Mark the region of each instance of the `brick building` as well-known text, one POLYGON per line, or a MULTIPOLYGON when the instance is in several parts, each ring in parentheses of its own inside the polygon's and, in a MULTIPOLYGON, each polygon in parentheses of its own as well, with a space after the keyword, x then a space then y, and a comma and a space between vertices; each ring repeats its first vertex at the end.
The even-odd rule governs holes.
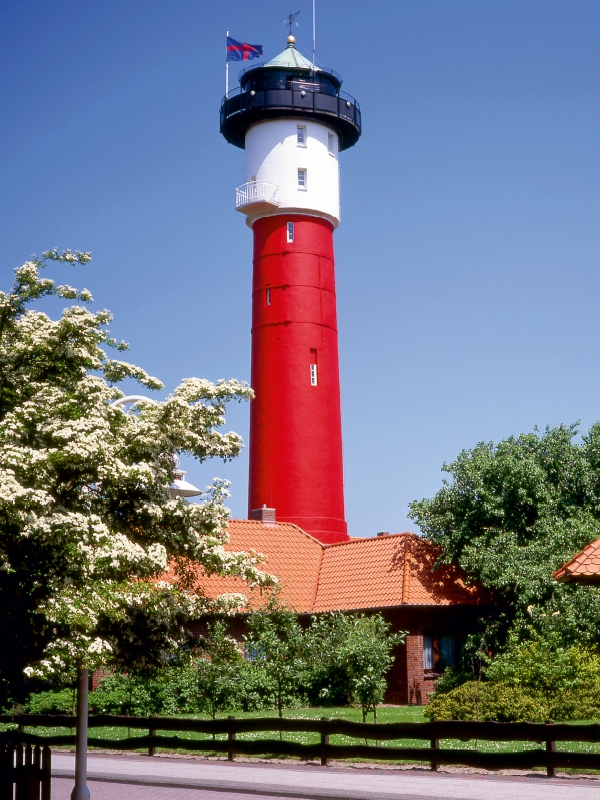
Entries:
MULTIPOLYGON (((230 520, 228 549, 236 551, 256 550, 265 556, 264 569, 279 578, 283 599, 302 615, 317 614, 331 611, 380 612, 391 624, 394 630, 408 632, 405 644, 399 646, 394 664, 389 674, 387 701, 396 703, 425 704, 435 681, 445 666, 452 666, 458 657, 465 636, 475 629, 479 617, 493 613, 492 597, 479 587, 466 584, 459 569, 453 566, 434 569, 437 550, 414 533, 380 534, 370 538, 354 538, 333 544, 323 544, 292 523, 278 523, 267 513, 262 513, 263 520, 230 520)), ((254 604, 262 601, 238 579, 201 575, 198 582, 209 597, 231 592, 246 593, 254 604)), ((245 614, 239 614, 232 626, 232 634, 242 637, 245 614)))

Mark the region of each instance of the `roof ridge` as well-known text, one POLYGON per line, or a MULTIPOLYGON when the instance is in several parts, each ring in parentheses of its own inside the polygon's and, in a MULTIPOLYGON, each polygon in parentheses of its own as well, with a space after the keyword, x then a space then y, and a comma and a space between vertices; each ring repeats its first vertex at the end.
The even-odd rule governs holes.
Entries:
POLYGON ((377 541, 379 540, 402 536, 410 536, 415 537, 418 535, 412 531, 408 531, 404 532, 398 532, 391 534, 385 534, 384 536, 356 537, 350 537, 348 540, 327 544, 323 546, 329 549, 329 548, 358 543, 358 542, 373 541, 377 541))
POLYGON ((319 559, 319 564, 317 570, 315 585, 313 595, 310 606, 310 613, 312 613, 315 605, 321 580, 321 571, 323 563, 324 555, 325 551, 325 547, 322 547, 319 559))

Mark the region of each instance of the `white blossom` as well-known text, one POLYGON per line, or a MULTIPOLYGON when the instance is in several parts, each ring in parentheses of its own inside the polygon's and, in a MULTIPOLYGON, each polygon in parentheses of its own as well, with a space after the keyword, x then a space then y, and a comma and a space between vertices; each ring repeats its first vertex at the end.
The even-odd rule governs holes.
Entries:
POLYGON ((91 294, 40 276, 45 261, 88 264, 90 253, 52 250, 16 269, 13 290, 0 294, 0 312, 7 315, 0 331, 0 372, 11 389, 0 414, 0 509, 5 523, 0 530, 0 581, 22 567, 8 554, 34 554, 39 561, 34 611, 43 621, 49 644, 24 671, 29 677, 60 673, 78 663, 93 668, 110 663, 127 645, 133 611, 142 612, 164 629, 163 644, 175 647, 182 621, 217 608, 229 614, 247 604, 244 595, 226 595, 211 602, 190 588, 198 563, 209 573, 240 576, 251 585, 269 585, 274 580, 261 570, 262 555, 227 551, 229 512, 224 503, 229 494, 229 482, 215 478, 198 504, 170 498, 169 486, 174 478, 174 455, 189 454, 201 461, 214 456, 227 461, 238 455, 244 443, 236 432, 222 432, 226 402, 252 399, 249 385, 235 380, 214 382, 188 377, 164 401, 137 405, 131 414, 110 405, 124 394, 113 384, 131 377, 151 390, 163 389, 160 381, 134 365, 107 356, 105 348, 127 349, 110 336, 108 326, 113 318, 108 311, 93 312, 79 304, 66 309, 57 321, 27 305, 46 294, 90 302, 91 294), (109 630, 123 629, 122 640, 109 630))

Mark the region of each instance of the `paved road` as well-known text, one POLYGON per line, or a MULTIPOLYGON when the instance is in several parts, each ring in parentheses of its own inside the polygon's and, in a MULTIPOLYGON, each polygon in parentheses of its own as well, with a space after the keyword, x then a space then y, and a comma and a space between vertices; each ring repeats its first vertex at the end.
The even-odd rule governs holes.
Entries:
MULTIPOLYGON (((270 765, 169 758, 152 759, 128 756, 90 755, 88 763, 92 800, 197 800, 244 800, 266 798, 303 798, 311 800, 421 800, 428 798, 439 800, 600 800, 600 781, 548 779, 541 777, 515 777, 447 774, 415 770, 354 769, 324 768, 308 765, 270 765)), ((74 755, 56 753, 52 754, 55 789, 52 800, 68 800, 73 780, 68 780, 74 773, 74 755)))
MULTIPOLYGON (((147 786, 94 782, 90 781, 89 786, 91 794, 91 800, 250 800, 289 800, 287 797, 283 798, 272 795, 261 795, 218 791, 147 786)), ((73 786, 73 780, 64 778, 54 778, 52 782, 52 800, 70 800, 71 793, 73 786)))

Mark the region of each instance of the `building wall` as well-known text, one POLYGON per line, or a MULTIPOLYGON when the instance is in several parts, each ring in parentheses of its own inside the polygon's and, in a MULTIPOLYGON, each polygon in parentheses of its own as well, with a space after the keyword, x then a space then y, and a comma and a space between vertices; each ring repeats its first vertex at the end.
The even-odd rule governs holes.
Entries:
POLYGON ((325 217, 336 227, 340 218, 339 189, 339 167, 338 163, 339 137, 335 130, 319 122, 297 118, 283 118, 256 123, 248 129, 245 140, 246 166, 246 182, 266 180, 278 186, 277 199, 280 207, 271 213, 298 211, 325 217), (306 170, 307 183, 303 188, 298 185, 298 169, 306 170), (305 144, 298 144, 298 125, 305 128, 305 144))
POLYGON ((499 612, 496 608, 479 606, 399 606, 392 609, 380 610, 395 632, 407 632, 405 642, 397 648, 395 661, 388 675, 388 689, 386 693, 386 702, 405 705, 424 705, 428 703, 429 695, 434 691, 436 679, 443 673, 424 669, 423 648, 423 639, 426 635, 435 637, 452 636, 458 641, 476 630, 479 618, 499 612))

